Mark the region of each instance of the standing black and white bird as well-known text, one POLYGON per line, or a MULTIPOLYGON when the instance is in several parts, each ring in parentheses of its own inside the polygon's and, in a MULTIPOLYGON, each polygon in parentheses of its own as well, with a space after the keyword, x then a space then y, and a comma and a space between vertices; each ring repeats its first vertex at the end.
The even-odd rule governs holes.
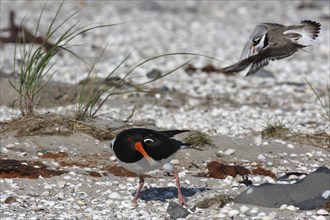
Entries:
POLYGON ((176 182, 178 193, 179 205, 187 204, 181 192, 179 177, 177 172, 169 162, 180 148, 190 145, 174 139, 172 137, 177 134, 189 131, 190 130, 179 130, 157 131, 149 129, 139 128, 133 128, 131 129, 125 130, 118 134, 116 138, 111 143, 111 147, 120 164, 126 169, 139 175, 140 180, 138 189, 132 201, 136 206, 139 194, 144 184, 144 179, 142 175, 144 173, 158 168, 162 166, 168 172, 172 172, 176 182))
POLYGON ((284 25, 273 23, 262 23, 256 26, 253 31, 241 54, 240 61, 232 65, 222 69, 222 72, 229 73, 240 72, 252 64, 246 76, 254 74, 257 71, 268 64, 270 60, 281 59, 290 56, 299 50, 309 45, 311 41, 315 40, 319 34, 321 25, 315 21, 305 20, 296 25, 284 26, 284 25))

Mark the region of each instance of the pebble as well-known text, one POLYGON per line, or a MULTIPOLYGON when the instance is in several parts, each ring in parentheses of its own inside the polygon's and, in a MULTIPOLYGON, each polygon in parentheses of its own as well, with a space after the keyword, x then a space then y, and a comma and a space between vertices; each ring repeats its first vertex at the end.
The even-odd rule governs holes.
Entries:
POLYGON ((259 211, 260 210, 256 207, 253 207, 251 211, 249 212, 252 214, 258 213, 259 211))
POLYGON ((84 206, 86 203, 82 200, 77 200, 77 204, 80 206, 84 206))
POLYGON ((221 219, 224 219, 228 216, 224 213, 220 213, 215 216, 216 217, 217 217, 221 219))
POLYGON ((6 147, 9 148, 15 147, 15 144, 7 144, 6 147))
POLYGON ((299 208, 292 205, 290 205, 286 207, 286 209, 291 211, 295 211, 299 210, 299 208))
POLYGON ((260 160, 265 160, 268 158, 263 154, 258 154, 257 159, 260 160))
POLYGON ((237 210, 231 210, 228 212, 228 216, 232 218, 233 217, 238 215, 239 213, 239 211, 237 210))
POLYGON ((136 178, 130 177, 125 179, 127 180, 125 181, 131 182, 135 182, 136 180, 136 178))
POLYGON ((244 205, 243 204, 240 208, 240 210, 243 214, 250 209, 248 208, 250 207, 248 207, 244 205))
POLYGON ((279 209, 282 210, 287 209, 288 205, 286 204, 282 204, 279 209))
POLYGON ((260 176, 255 176, 253 177, 252 178, 253 182, 259 183, 262 182, 262 177, 260 176))
POLYGON ((318 216, 312 216, 314 220, 326 220, 328 219, 324 216, 320 216, 322 215, 318 216))
POLYGON ((326 199, 330 198, 330 190, 326 190, 322 195, 322 197, 326 199))
POLYGON ((3 147, 2 146, 1 151, 4 153, 8 153, 9 151, 7 148, 3 147))
POLYGON ((277 215, 277 212, 270 212, 269 215, 271 218, 275 219, 277 215))
POLYGON ((182 171, 178 173, 178 174, 180 178, 184 178, 186 175, 187 174, 186 171, 182 171))
POLYGON ((168 206, 167 208, 167 212, 170 216, 172 219, 176 219, 183 218, 187 217, 190 213, 188 210, 178 204, 174 202, 170 201, 168 206))
POLYGON ((294 145, 292 144, 288 144, 287 146, 288 148, 293 149, 294 147, 294 145))
POLYGON ((67 182, 62 181, 58 181, 57 184, 58 187, 60 188, 64 188, 66 183, 67 182))
POLYGON ((243 214, 249 210, 250 208, 244 205, 242 205, 239 209, 243 214))
POLYGON ((328 216, 329 214, 329 212, 327 210, 323 209, 319 209, 319 211, 318 209, 316 213, 317 215, 321 215, 328 216))
POLYGON ((116 192, 112 192, 109 196, 109 198, 114 199, 121 199, 122 198, 120 194, 116 192))
POLYGON ((310 157, 310 158, 314 156, 314 154, 310 152, 309 152, 305 154, 306 156, 310 157))
POLYGON ((41 196, 46 197, 48 197, 50 195, 50 191, 48 190, 43 192, 42 191, 41 196))
POLYGON ((234 154, 236 150, 234 149, 228 149, 223 153, 226 155, 233 155, 234 154))
POLYGON ((9 204, 11 204, 17 201, 17 199, 15 197, 11 196, 7 197, 4 201, 4 203, 9 204))
POLYGON ((297 180, 299 177, 296 175, 290 175, 288 179, 291 180, 297 180))
POLYGON ((44 189, 52 189, 53 187, 51 185, 47 184, 45 184, 44 189))
POLYGON ((179 160, 177 159, 173 159, 169 162, 174 165, 179 165, 179 160))
POLYGON ((116 161, 117 160, 116 156, 111 156, 110 159, 110 161, 116 161))
POLYGON ((224 182, 229 185, 231 185, 233 181, 233 177, 231 176, 227 176, 224 180, 223 178, 223 182, 224 182))

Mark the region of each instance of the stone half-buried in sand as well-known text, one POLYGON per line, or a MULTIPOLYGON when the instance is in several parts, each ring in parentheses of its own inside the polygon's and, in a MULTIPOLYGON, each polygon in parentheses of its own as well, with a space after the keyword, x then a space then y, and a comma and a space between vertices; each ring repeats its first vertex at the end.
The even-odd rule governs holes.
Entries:
POLYGON ((319 208, 327 205, 330 199, 329 194, 325 193, 330 191, 330 169, 324 166, 319 168, 312 173, 311 173, 304 178, 292 184, 272 184, 268 183, 262 184, 258 186, 252 186, 250 187, 235 198, 233 202, 237 203, 250 204, 260 206, 275 208, 280 208, 284 204, 288 205, 292 205, 300 209, 305 210, 319 208))

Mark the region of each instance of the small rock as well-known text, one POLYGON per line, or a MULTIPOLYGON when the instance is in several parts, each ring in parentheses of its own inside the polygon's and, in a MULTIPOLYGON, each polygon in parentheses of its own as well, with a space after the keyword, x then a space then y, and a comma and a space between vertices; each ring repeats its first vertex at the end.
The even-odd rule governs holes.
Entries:
POLYGON ((178 159, 174 159, 169 162, 174 165, 179 165, 179 160, 178 159))
POLYGON ((15 147, 15 145, 13 144, 7 144, 6 147, 9 148, 15 147))
POLYGON ((69 175, 74 176, 76 176, 76 173, 74 171, 70 171, 69 174, 69 175))
POLYGON ((169 214, 172 219, 184 218, 186 217, 191 213, 188 210, 178 204, 174 202, 170 201, 167 209, 167 213, 169 214))
POLYGON ((316 216, 314 217, 313 215, 313 219, 316 220, 326 220, 328 219, 324 216, 316 216))
POLYGON ((3 147, 2 146, 1 151, 4 153, 8 153, 9 151, 7 148, 3 147))
POLYGON ((224 213, 220 213, 215 217, 217 217, 221 219, 224 219, 228 216, 224 213))
POLYGON ((156 69, 153 69, 146 74, 148 78, 155 79, 159 78, 160 76, 161 78, 162 72, 160 70, 156 69))
POLYGON ((77 204, 80 206, 84 206, 85 204, 85 202, 81 200, 77 200, 77 204))
POLYGON ((288 179, 291 180, 297 180, 299 177, 296 175, 290 175, 288 179))
POLYGON ((126 181, 131 182, 135 182, 136 180, 134 179, 136 178, 130 177, 126 179, 126 181))
POLYGON ((231 155, 235 153, 235 149, 228 149, 223 153, 226 155, 231 155))
POLYGON ((116 161, 117 160, 116 156, 111 156, 110 159, 110 161, 116 161))
POLYGON ((47 183, 44 187, 44 189, 52 189, 52 186, 48 184, 47 183))
POLYGON ((7 204, 9 204, 13 203, 17 201, 15 197, 11 196, 7 197, 9 198, 6 198, 4 202, 7 204))
POLYGON ((256 176, 252 178, 254 180, 252 181, 258 183, 262 181, 262 178, 260 176, 256 176))
POLYGON ((41 196, 46 197, 48 197, 50 195, 50 191, 48 190, 43 192, 42 191, 41 196))
POLYGON ((120 194, 116 192, 112 192, 109 196, 109 198, 114 199, 121 199, 121 195, 120 194))
POLYGON ((310 157, 310 158, 314 156, 313 153, 309 152, 305 154, 306 156, 310 157))
POLYGON ((252 214, 258 213, 259 211, 257 207, 253 207, 251 211, 249 212, 252 214))
POLYGON ((228 216, 232 218, 233 217, 238 215, 239 213, 239 211, 237 210, 231 210, 228 212, 228 216))
POLYGON ((257 157, 258 160, 265 160, 268 158, 263 154, 259 154, 257 157))
POLYGON ((179 177, 182 178, 186 176, 186 172, 184 171, 182 171, 178 173, 179 177))
POLYGON ((243 205, 243 206, 240 207, 240 211, 243 213, 244 213, 249 210, 249 207, 243 205))
POLYGON ((329 212, 327 210, 323 209, 319 209, 316 214, 319 215, 328 216, 329 214, 329 212))
POLYGON ((282 210, 286 209, 288 207, 287 204, 282 204, 279 209, 282 210))
POLYGON ((287 147, 293 149, 294 147, 294 145, 292 144, 288 144, 287 147))
POLYGON ((328 199, 330 196, 330 190, 326 190, 322 195, 323 198, 328 199))
POLYGON ((264 216, 260 219, 263 220, 270 220, 275 219, 273 217, 269 216, 265 215, 267 216, 264 216))
POLYGON ((296 211, 300 208, 298 208, 292 205, 289 205, 289 207, 288 205, 286 209, 292 211, 296 211))
POLYGON ((273 163, 269 161, 270 162, 267 162, 268 167, 269 166, 273 166, 273 163))
POLYGON ((57 184, 59 188, 64 188, 65 186, 65 182, 63 181, 59 181, 57 184))
POLYGON ((273 218, 271 219, 275 219, 277 215, 277 212, 271 212, 270 211, 269 216, 273 218))

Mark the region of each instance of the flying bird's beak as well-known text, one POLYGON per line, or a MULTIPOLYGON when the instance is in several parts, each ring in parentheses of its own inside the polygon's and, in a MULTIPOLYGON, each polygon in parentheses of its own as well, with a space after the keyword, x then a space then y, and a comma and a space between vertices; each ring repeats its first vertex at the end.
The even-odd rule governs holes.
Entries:
POLYGON ((135 145, 135 149, 138 151, 150 162, 152 161, 152 159, 146 152, 143 147, 141 142, 136 142, 135 145))

